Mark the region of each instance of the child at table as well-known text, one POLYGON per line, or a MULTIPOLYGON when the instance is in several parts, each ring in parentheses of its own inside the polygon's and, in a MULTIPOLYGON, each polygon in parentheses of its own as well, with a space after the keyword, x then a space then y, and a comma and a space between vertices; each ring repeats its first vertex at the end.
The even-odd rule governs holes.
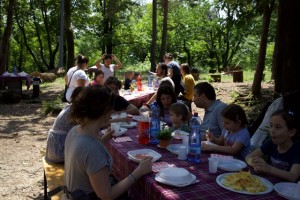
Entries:
POLYGON ((294 182, 300 179, 300 158, 299 154, 300 150, 300 144, 294 142, 299 135, 299 119, 296 118, 296 114, 290 111, 278 110, 271 114, 269 131, 271 139, 267 140, 260 148, 258 148, 248 155, 246 158, 247 163, 253 167, 256 172, 260 173, 264 173, 284 179, 288 181, 294 182), (267 156, 266 160, 263 159, 262 156, 267 156))
POLYGON ((215 144, 202 143, 202 147, 204 151, 205 150, 223 153, 230 154, 238 157, 244 159, 250 152, 250 135, 246 126, 248 122, 246 116, 245 112, 241 106, 234 104, 230 104, 223 110, 221 114, 222 116, 224 128, 222 131, 222 135, 217 139, 212 133, 208 131, 206 135, 208 141, 209 141, 215 144))
POLYGON ((131 83, 134 77, 134 72, 133 71, 129 71, 125 73, 124 89, 125 90, 129 90, 131 85, 131 83))
POLYGON ((104 72, 101 70, 96 70, 94 74, 94 78, 92 82, 91 81, 90 85, 104 85, 104 72))
POLYGON ((188 121, 190 117, 189 108, 183 103, 176 102, 178 103, 173 103, 170 107, 170 118, 173 125, 172 128, 175 130, 181 130, 186 132, 190 132, 189 126, 188 125, 188 121))

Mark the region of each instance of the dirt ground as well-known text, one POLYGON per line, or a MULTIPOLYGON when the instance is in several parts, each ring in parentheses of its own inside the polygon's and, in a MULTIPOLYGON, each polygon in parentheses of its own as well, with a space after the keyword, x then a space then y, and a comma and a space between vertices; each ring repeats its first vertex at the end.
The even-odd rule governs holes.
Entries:
MULTIPOLYGON (((41 101, 52 99, 63 92, 63 86, 51 85, 41 90, 40 98, 36 100, 26 99, 17 104, 12 105, 4 104, 0 104, 0 199, 7 200, 24 200, 31 199, 38 200, 43 199, 43 179, 42 156, 45 150, 48 131, 56 118, 52 116, 43 116, 41 108, 42 106, 41 101)), ((213 83, 217 93, 217 97, 223 101, 229 103, 233 102, 234 94, 248 95, 252 83, 241 83, 223 82, 221 83, 213 83)), ((273 83, 264 83, 262 92, 266 96, 257 106, 264 104, 266 98, 269 98, 269 94, 273 87, 273 83)), ((29 96, 32 94, 32 88, 28 91, 23 92, 29 96)), ((197 110, 200 114, 204 112, 198 109, 193 105, 193 110, 197 110)), ((253 104, 248 104, 249 112, 254 111, 251 107, 253 104)))

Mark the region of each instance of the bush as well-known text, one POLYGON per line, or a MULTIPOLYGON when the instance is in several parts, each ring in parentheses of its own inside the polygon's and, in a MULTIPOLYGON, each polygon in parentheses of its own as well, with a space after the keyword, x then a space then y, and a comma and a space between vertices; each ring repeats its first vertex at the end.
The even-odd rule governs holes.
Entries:
POLYGON ((61 98, 59 97, 53 100, 43 101, 42 102, 42 113, 47 116, 49 114, 53 116, 57 116, 59 114, 63 107, 63 104, 61 102, 61 98))

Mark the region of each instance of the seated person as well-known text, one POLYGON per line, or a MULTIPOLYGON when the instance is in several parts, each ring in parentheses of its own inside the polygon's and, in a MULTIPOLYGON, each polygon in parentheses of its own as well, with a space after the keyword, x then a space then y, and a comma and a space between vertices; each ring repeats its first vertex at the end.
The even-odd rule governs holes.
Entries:
POLYGON ((300 99, 300 91, 296 91, 283 95, 283 96, 276 99, 268 108, 263 119, 263 120, 251 138, 250 143, 251 141, 251 149, 255 149, 259 147, 263 144, 264 141, 268 139, 268 133, 270 118, 273 112, 283 109, 289 111, 287 110, 292 110, 299 115, 300 111, 300 103, 299 105, 300 99))
MULTIPOLYGON (((105 126, 109 121, 115 100, 115 95, 109 88, 97 85, 94 86, 86 87, 79 95, 73 103, 71 110, 70 115, 73 120, 78 122, 78 125, 72 128, 68 134, 65 145, 65 187, 65 193, 62 198, 64 200, 69 200, 75 192, 83 195, 81 199, 116 199, 129 190, 136 182, 139 178, 148 173, 152 173, 152 168, 151 157, 146 158, 140 162, 136 168, 125 178, 114 185, 111 184, 110 178, 113 162, 112 158, 105 146, 110 140, 112 137, 113 131, 109 131, 99 139, 99 130, 105 126)), ((123 168, 128 166, 118 166, 123 168)))
POLYGON ((216 100, 216 95, 214 87, 209 83, 207 82, 202 82, 197 84, 196 84, 194 88, 194 102, 197 108, 203 108, 205 111, 202 124, 200 126, 201 139, 206 141, 206 131, 209 129, 210 132, 214 134, 215 137, 220 137, 222 133, 223 127, 223 123, 221 114, 222 110, 228 105, 217 99, 216 100))
POLYGON ((300 177, 300 158, 299 154, 300 150, 300 144, 294 142, 299 136, 299 120, 296 115, 296 114, 291 111, 278 110, 271 115, 269 128, 271 139, 270 139, 263 143, 263 145, 255 150, 246 157, 247 163, 253 167, 256 172, 261 173, 265 173, 292 182, 299 181, 300 177), (266 161, 261 157, 267 157, 266 161))
POLYGON ((108 87, 117 95, 116 97, 116 101, 114 105, 114 113, 118 113, 125 112, 132 115, 139 115, 139 111, 137 107, 132 104, 129 103, 126 99, 119 95, 119 90, 121 89, 122 85, 121 81, 120 81, 115 77, 110 77, 105 81, 104 85, 108 87))
POLYGON ((173 125, 172 126, 173 129, 176 130, 181 130, 189 133, 190 131, 190 129, 188 125, 188 120, 190 119, 191 115, 188 108, 185 104, 177 102, 178 103, 173 103, 170 107, 169 112, 170 110, 170 118, 173 125))
POLYGON ((178 101, 177 100, 175 93, 174 88, 173 88, 166 85, 165 86, 161 86, 158 88, 156 100, 157 104, 160 108, 160 113, 161 121, 165 122, 169 127, 172 127, 172 123, 170 117, 170 113, 169 109, 172 104, 178 101))
POLYGON ((104 79, 103 81, 104 75, 103 71, 99 70, 96 70, 94 73, 94 78, 92 82, 91 81, 90 85, 104 85, 104 79))
POLYGON ((240 106, 235 104, 230 104, 221 112, 222 116, 224 127, 222 134, 218 139, 211 133, 207 130, 207 140, 218 145, 208 144, 204 142, 202 145, 202 149, 205 150, 223 153, 230 154, 236 156, 241 159, 243 159, 251 152, 250 145, 250 135, 247 128, 247 123, 248 123, 244 109, 240 106))
POLYGON ((129 71, 125 73, 124 89, 125 90, 129 90, 131 85, 132 79, 133 81, 134 75, 135 75, 133 71, 129 71))
POLYGON ((74 89, 74 90, 71 97, 71 103, 66 105, 58 115, 56 118, 52 127, 49 131, 47 140, 46 151, 45 160, 49 162, 56 163, 64 163, 64 152, 65 140, 69 131, 76 125, 77 125, 76 121, 73 120, 69 118, 70 114, 70 109, 74 100, 83 89, 83 87, 78 87, 74 89))

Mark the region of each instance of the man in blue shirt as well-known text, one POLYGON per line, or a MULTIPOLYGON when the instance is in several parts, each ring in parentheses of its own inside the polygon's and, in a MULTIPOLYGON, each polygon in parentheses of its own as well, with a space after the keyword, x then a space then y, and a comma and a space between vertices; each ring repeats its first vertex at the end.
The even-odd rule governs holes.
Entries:
POLYGON ((222 110, 228 105, 217 99, 216 100, 216 95, 215 90, 212 85, 207 82, 202 82, 197 84, 196 84, 194 88, 194 101, 195 105, 199 108, 203 108, 205 111, 203 121, 200 127, 200 131, 202 140, 206 140, 206 131, 213 133, 215 137, 220 137, 222 133, 223 125, 223 123, 221 114, 222 110))

